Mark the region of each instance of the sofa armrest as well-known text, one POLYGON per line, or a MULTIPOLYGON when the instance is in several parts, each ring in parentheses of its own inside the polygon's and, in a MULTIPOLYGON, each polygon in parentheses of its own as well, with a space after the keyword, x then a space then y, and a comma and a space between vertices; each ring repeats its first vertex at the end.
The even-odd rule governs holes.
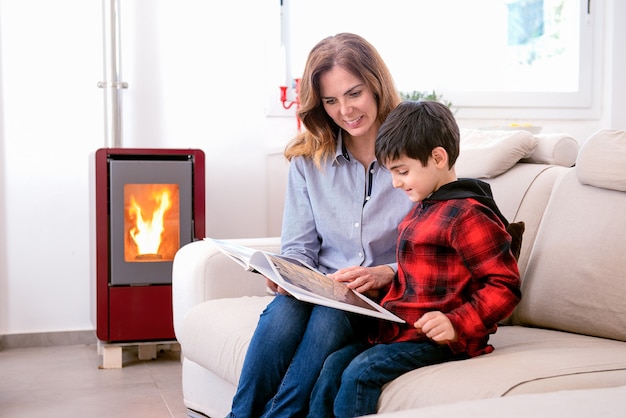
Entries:
MULTIPOLYGON (((178 333, 184 316, 190 308, 207 300, 245 296, 262 296, 267 295, 265 280, 258 274, 247 271, 216 249, 210 241, 200 240, 188 244, 179 249, 174 258, 172 270, 172 295, 174 330, 178 333)), ((268 238, 232 239, 234 243, 265 251, 278 253, 280 249, 280 237, 268 238)))

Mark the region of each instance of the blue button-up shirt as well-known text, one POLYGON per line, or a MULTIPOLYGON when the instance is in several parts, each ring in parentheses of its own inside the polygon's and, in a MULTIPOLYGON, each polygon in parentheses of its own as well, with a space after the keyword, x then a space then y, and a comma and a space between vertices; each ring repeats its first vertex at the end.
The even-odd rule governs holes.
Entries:
POLYGON ((391 174, 374 160, 366 170, 345 148, 339 134, 335 156, 322 162, 321 172, 311 158, 295 157, 290 163, 281 238, 281 253, 314 266, 324 273, 331 273, 341 268, 359 265, 364 266, 390 265, 395 271, 397 267, 395 257, 398 225, 413 205, 403 191, 392 188, 391 174))

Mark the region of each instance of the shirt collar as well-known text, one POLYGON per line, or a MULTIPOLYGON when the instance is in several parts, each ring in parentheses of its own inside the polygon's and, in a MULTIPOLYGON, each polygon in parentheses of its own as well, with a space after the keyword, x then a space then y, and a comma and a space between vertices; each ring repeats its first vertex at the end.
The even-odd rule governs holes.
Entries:
MULTIPOLYGON (((333 159, 332 163, 333 165, 337 164, 341 164, 342 161, 351 162, 350 152, 348 151, 343 140, 343 131, 340 129, 337 136, 337 142, 334 161, 333 159)), ((375 159, 372 166, 378 167, 378 163, 375 159)))
POLYGON ((340 163, 340 159, 342 158, 346 161, 350 162, 351 160, 349 153, 347 149, 343 140, 343 131, 340 129, 337 135, 337 142, 335 156, 334 163, 340 163))

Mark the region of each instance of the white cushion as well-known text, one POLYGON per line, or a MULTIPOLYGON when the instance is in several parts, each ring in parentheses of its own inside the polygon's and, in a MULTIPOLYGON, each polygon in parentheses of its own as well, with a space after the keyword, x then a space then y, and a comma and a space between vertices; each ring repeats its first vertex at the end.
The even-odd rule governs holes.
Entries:
POLYGON ((232 384, 236 386, 238 382, 243 363, 250 341, 255 330, 261 313, 273 298, 272 296, 246 296, 244 297, 217 299, 206 301, 191 308, 186 314, 177 337, 183 348, 183 352, 185 357, 207 369, 232 384))
POLYGON ((407 410, 377 415, 377 418, 440 418, 453 417, 500 418, 505 416, 509 418, 524 418, 542 416, 576 418, 600 417, 609 418, 622 418, 626 407, 626 385, 617 387, 597 388, 582 390, 558 390, 547 393, 536 393, 468 401, 407 410))
POLYGON ((609 129, 603 129, 593 134, 582 146, 576 162, 576 170, 579 181, 584 184, 607 189, 622 191, 626 191, 626 131, 609 129))
POLYGON ((624 239, 626 204, 626 193, 581 184, 577 177, 576 168, 569 168, 556 182, 539 226, 522 283, 522 299, 511 318, 514 324, 545 328, 626 341, 626 306, 624 302, 626 294, 624 239))
POLYGON ((505 172, 522 159, 530 156, 537 145, 538 139, 527 131, 461 129, 460 154, 455 166, 457 175, 461 177, 482 178, 493 178, 505 172))
POLYGON ((570 135, 559 133, 545 134, 535 135, 538 139, 538 143, 530 156, 522 161, 532 163, 537 163, 555 165, 559 165, 567 167, 571 167, 575 164, 579 147, 578 141, 570 135))
MULTIPOLYGON (((378 412, 383 413, 455 402, 547 391, 546 387, 554 385, 564 389, 608 386, 615 382, 623 382, 626 377, 626 344, 622 342, 579 335, 571 333, 528 327, 502 326, 489 338, 495 349, 492 353, 465 360, 440 364, 416 369, 404 374, 385 385, 378 403, 378 412)), ((501 417, 509 417, 504 412, 501 417)))

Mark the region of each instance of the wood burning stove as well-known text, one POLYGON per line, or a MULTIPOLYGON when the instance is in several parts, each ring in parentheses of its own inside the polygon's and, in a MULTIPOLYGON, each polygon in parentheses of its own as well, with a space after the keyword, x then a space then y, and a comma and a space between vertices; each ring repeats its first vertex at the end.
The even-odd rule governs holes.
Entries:
POLYGON ((205 237, 204 175, 204 154, 201 150, 179 149, 147 149, 103 148, 96 151, 96 333, 99 340, 109 342, 163 341, 175 339, 173 327, 171 280, 172 263, 176 251, 185 244, 205 237))

